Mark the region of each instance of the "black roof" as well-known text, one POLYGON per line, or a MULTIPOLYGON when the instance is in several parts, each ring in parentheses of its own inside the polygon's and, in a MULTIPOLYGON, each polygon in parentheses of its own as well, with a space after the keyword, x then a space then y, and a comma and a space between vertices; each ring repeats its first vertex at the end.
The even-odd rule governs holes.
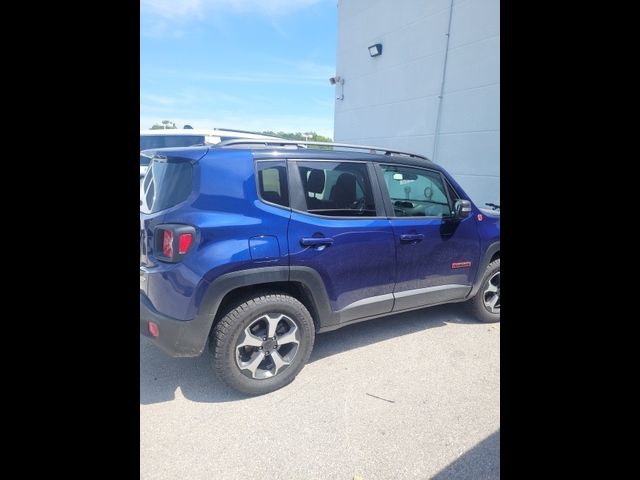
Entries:
MULTIPOLYGON (((338 150, 333 150, 314 148, 297 148, 297 149, 277 147, 247 147, 236 150, 250 150, 255 159, 265 159, 284 158, 306 160, 304 159, 315 160, 350 160, 397 164, 420 167, 427 167, 440 170, 442 168, 430 160, 423 158, 405 155, 365 153, 366 152, 338 150)), ((223 149, 225 150, 236 149, 230 146, 223 149)))
POLYGON ((382 147, 341 143, 313 142, 281 139, 272 141, 268 141, 248 139, 230 139, 209 147, 214 149, 250 151, 255 159, 292 158, 303 159, 356 160, 380 163, 390 163, 419 166, 437 167, 434 163, 423 155, 382 147))

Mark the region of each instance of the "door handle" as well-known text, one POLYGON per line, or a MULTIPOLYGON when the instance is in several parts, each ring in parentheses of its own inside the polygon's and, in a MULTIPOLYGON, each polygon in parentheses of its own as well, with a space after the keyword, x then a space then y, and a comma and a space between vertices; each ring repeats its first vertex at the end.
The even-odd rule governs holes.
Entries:
POLYGON ((421 234, 401 234, 400 236, 400 240, 404 242, 418 242, 423 240, 425 235, 421 234))
POLYGON ((314 247, 323 246, 328 246, 333 244, 334 240, 333 238, 323 237, 318 238, 314 237, 308 238, 300 238, 300 242, 302 246, 310 246, 314 247))

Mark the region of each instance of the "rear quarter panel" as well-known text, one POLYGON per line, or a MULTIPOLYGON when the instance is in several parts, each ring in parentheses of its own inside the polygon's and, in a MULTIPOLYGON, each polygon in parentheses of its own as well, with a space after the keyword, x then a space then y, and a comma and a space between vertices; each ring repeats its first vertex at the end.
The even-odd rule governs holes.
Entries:
POLYGON ((222 274, 252 268, 289 265, 289 249, 287 241, 287 227, 290 215, 290 210, 262 202, 257 196, 253 156, 248 152, 220 151, 211 150, 198 164, 199 177, 197 194, 191 202, 165 214, 161 223, 181 223, 197 226, 196 248, 179 264, 169 265, 162 278, 155 280, 155 290, 150 288, 150 297, 155 307, 163 313, 182 319, 194 318, 211 282, 222 274), (249 241, 253 239, 253 259, 249 241), (181 296, 185 303, 176 302, 181 296))

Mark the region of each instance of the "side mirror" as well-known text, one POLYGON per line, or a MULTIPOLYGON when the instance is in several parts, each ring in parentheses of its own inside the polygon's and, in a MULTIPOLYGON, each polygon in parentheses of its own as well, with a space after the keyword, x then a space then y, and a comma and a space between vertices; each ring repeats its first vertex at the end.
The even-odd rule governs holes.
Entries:
POLYGON ((459 199, 455 201, 454 208, 454 218, 461 220, 468 217, 471 213, 472 208, 471 207, 471 201, 459 199))

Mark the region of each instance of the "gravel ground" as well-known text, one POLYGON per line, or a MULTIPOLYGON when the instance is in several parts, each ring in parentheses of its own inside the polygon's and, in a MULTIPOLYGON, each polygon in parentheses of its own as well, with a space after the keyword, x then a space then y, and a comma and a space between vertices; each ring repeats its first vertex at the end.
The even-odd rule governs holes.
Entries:
POLYGON ((261 397, 246 397, 226 388, 211 375, 208 355, 191 359, 174 359, 166 356, 142 336, 140 342, 140 451, 141 479, 348 479, 499 479, 500 425, 500 324, 484 324, 473 322, 459 305, 446 305, 369 321, 317 336, 313 356, 294 382, 283 389, 261 397))

